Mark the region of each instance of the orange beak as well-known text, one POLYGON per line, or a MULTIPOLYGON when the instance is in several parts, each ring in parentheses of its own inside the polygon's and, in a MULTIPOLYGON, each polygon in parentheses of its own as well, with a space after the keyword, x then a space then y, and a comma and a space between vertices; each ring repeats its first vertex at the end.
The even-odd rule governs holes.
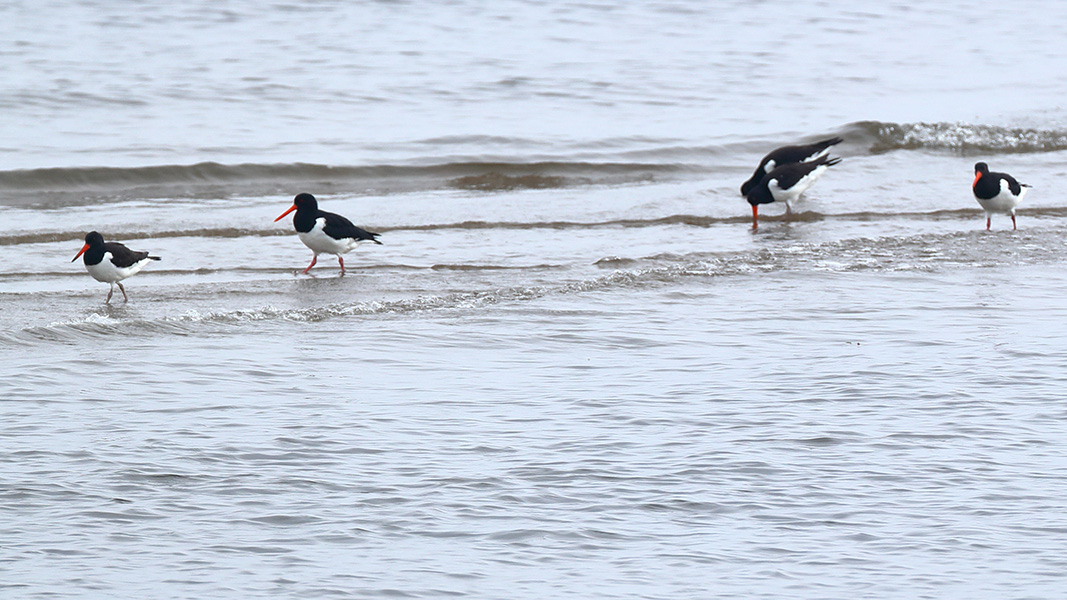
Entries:
POLYGON ((758 225, 758 205, 754 204, 752 205, 753 223, 753 229, 756 229, 758 225))
POLYGON ((977 172, 974 180, 972 184, 972 188, 975 186, 982 176, 982 172, 977 172))
POLYGON ((89 244, 87 243, 86 243, 77 254, 70 262, 74 262, 77 258, 81 257, 84 252, 89 248, 89 244))
POLYGON ((292 206, 273 221, 277 222, 292 212, 297 209, 297 207, 295 203, 292 206))

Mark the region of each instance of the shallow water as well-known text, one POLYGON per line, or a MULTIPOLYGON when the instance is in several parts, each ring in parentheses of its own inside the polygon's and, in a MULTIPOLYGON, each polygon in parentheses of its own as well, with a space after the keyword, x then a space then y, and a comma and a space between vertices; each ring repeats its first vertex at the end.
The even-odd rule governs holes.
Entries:
POLYGON ((0 7, 4 126, 0 152, 0 408, 1 588, 19 597, 649 597, 1056 597, 1064 585, 1065 431, 1063 410, 1067 206, 1056 191, 1067 149, 1059 5, 1020 3, 996 16, 1005 31, 1025 26, 1022 40, 986 28, 972 5, 738 3, 560 4, 509 1, 490 5, 197 3, 120 5, 61 2, 0 7), (786 220, 777 206, 765 207, 757 233, 737 189, 764 153, 779 144, 833 136, 843 162, 825 175, 786 220), (312 258, 280 215, 300 190, 373 232, 384 242, 346 255, 347 277, 327 255, 307 276, 293 274, 312 258), (163 258, 124 283, 131 302, 103 304, 107 289, 71 260, 88 229, 163 258), (1008 217, 995 214, 990 233, 968 187, 979 159, 1032 185, 1013 232, 1008 217))

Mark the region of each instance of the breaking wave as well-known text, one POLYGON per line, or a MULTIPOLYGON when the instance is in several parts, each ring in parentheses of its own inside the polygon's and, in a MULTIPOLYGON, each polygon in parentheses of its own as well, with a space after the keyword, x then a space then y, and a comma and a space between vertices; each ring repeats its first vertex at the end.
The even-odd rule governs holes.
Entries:
POLYGON ((868 138, 870 153, 876 154, 899 150, 923 150, 948 151, 966 156, 975 155, 1054 152, 1067 149, 1067 131, 1008 127, 963 123, 895 123, 867 121, 854 123, 845 130, 852 131, 854 137, 868 138))
POLYGON ((706 145, 682 145, 661 139, 658 146, 636 149, 614 148, 606 151, 594 140, 566 155, 549 158, 519 155, 490 160, 435 160, 428 157, 408 164, 347 166, 301 163, 255 164, 224 164, 209 162, 187 165, 162 165, 125 168, 101 167, 46 168, 0 171, 0 204, 23 206, 61 206, 155 198, 221 198, 247 196, 287 196, 302 188, 328 190, 332 193, 385 194, 454 189, 491 192, 524 189, 550 189, 589 185, 622 185, 689 177, 707 177, 709 173, 737 168, 777 145, 808 141, 834 135, 844 138, 848 154, 877 154, 895 151, 934 151, 970 155, 1067 151, 1067 131, 961 123, 902 123, 863 121, 847 124, 834 131, 814 132, 807 136, 790 135, 706 145))

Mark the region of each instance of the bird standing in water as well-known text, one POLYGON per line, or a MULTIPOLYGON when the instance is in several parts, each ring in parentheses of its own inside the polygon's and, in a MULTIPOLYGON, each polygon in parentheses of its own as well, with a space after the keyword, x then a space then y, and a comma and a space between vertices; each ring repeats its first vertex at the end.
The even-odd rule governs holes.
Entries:
POLYGON ((293 220, 294 227, 303 243, 314 253, 312 262, 301 273, 306 274, 316 264, 318 255, 322 253, 333 254, 337 256, 341 270, 341 277, 346 273, 342 256, 362 243, 372 242, 382 244, 376 239, 380 234, 367 231, 356 226, 343 216, 319 210, 317 201, 313 195, 302 192, 295 197, 293 205, 274 220, 276 222, 296 210, 293 220))
POLYGON ((758 205, 772 203, 778 201, 785 203, 787 216, 791 214, 790 202, 797 199, 831 166, 838 164, 842 159, 823 156, 813 161, 793 163, 777 167, 763 177, 757 185, 750 189, 747 195, 747 200, 752 207, 753 221, 753 229, 758 228, 758 205))
POLYGON ((85 244, 71 262, 84 255, 83 261, 88 272, 94 279, 111 284, 105 303, 109 303, 113 294, 114 286, 117 284, 124 297, 124 301, 128 303, 128 297, 121 282, 139 271, 151 261, 160 261, 159 257, 151 256, 145 251, 132 251, 121 243, 113 242, 105 242, 103 236, 94 230, 85 235, 85 244))
POLYGON ((975 178, 972 184, 972 190, 978 202, 986 212, 987 220, 987 232, 991 227, 991 215, 996 212, 1010 215, 1013 225, 1013 230, 1017 229, 1015 208, 1025 195, 1030 186, 1026 184, 1021 184, 1010 175, 1004 173, 990 172, 986 163, 979 162, 975 164, 975 178))

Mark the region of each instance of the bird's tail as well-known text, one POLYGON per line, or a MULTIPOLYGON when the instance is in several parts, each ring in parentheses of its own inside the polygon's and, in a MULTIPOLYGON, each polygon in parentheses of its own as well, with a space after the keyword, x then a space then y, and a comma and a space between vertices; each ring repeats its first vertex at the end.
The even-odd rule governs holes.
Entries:
POLYGON ((841 162, 842 159, 839 157, 830 157, 827 156, 819 158, 816 162, 817 165, 833 166, 841 162))
POLYGON ((816 142, 816 145, 828 148, 829 147, 843 142, 843 139, 835 136, 835 137, 816 142))
POLYGON ((161 259, 160 257, 154 256, 147 256, 146 258, 157 261, 160 261, 161 259))

